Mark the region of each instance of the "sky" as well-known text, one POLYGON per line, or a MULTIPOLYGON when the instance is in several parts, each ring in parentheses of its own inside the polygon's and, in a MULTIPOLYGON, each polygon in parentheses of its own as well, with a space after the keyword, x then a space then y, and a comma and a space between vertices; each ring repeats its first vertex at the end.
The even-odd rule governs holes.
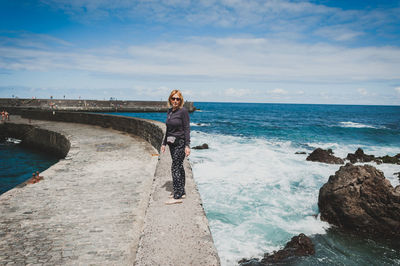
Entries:
POLYGON ((266 0, 31 0, 0 0, 0 97, 39 98, 79 98, 107 100, 111 97, 123 100, 166 100, 172 88, 182 90, 185 99, 190 101, 339 104, 400 105, 400 1, 306 0, 287 1, 266 0))

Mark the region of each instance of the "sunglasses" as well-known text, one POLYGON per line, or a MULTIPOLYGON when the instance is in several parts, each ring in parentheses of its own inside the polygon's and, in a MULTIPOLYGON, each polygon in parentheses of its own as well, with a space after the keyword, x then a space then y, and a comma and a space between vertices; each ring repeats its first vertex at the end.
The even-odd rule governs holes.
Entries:
POLYGON ((173 97, 170 99, 173 101, 180 101, 182 99, 173 97))

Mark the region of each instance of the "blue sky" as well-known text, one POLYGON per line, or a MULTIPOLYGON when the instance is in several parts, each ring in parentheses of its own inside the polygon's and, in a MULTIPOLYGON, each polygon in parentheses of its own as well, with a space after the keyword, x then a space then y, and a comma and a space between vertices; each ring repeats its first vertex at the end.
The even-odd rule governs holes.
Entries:
POLYGON ((167 0, 163 1, 147 0, 34 0, 30 1, 14 0, 0 0, 0 97, 55 97, 100 99, 165 100, 171 89, 180 88, 188 100, 196 101, 358 104, 400 105, 400 1, 366 1, 325 0, 321 1, 231 0, 167 0))

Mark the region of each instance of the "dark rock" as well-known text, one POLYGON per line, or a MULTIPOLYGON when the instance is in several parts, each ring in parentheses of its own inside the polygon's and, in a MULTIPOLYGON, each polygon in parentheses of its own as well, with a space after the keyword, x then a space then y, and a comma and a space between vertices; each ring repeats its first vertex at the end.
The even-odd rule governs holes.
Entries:
POLYGON ((269 265, 274 264, 287 263, 292 260, 299 256, 307 256, 315 254, 314 244, 312 242, 310 238, 305 235, 301 233, 297 236, 292 237, 292 239, 286 244, 284 248, 276 252, 275 251, 271 254, 265 253, 263 258, 259 261, 258 259, 241 259, 238 263, 243 266, 269 265))
POLYGON ((393 156, 386 155, 382 157, 376 157, 381 160, 382 160, 383 163, 398 164, 400 164, 400 158, 396 157, 399 155, 393 156))
POLYGON ((204 144, 197 146, 191 148, 193 149, 209 149, 209 148, 208 144, 204 143, 204 144))
POLYGON ((369 155, 365 154, 363 150, 360 148, 358 148, 354 154, 349 153, 346 158, 347 159, 352 163, 361 162, 370 162, 374 160, 375 158, 375 156, 373 155, 369 155))
POLYGON ((332 150, 330 149, 326 150, 320 149, 322 148, 317 148, 305 159, 309 161, 314 161, 326 163, 331 164, 343 164, 344 162, 342 159, 334 156, 332 150))
POLYGON ((263 259, 261 261, 262 264, 266 264, 277 263, 290 259, 296 256, 307 256, 315 254, 314 244, 312 242, 310 238, 303 234, 299 234, 298 236, 294 236, 285 246, 283 249, 273 253, 274 254, 265 254, 263 259))
POLYGON ((242 258, 244 259, 239 260, 238 263, 239 265, 244 266, 260 266, 264 265, 259 262, 259 259, 254 258, 250 259, 242 258))
POLYGON ((342 229, 356 233, 379 237, 400 237, 400 189, 395 189, 385 177, 381 171, 370 165, 356 166, 349 163, 340 168, 334 175, 330 176, 328 182, 320 189, 319 194, 318 204, 321 215, 321 219, 337 226, 342 229))
POLYGON ((295 154, 306 154, 306 152, 295 152, 295 154))

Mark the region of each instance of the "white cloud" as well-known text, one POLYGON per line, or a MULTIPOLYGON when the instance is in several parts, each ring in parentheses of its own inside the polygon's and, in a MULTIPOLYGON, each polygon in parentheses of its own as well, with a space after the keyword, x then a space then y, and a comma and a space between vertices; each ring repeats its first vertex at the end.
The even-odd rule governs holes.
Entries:
POLYGON ((348 25, 338 25, 340 26, 335 25, 335 26, 324 27, 320 28, 315 31, 315 34, 323 37, 337 41, 349 41, 364 34, 363 32, 358 32, 348 29, 348 25))
POLYGON ((311 33, 336 41, 352 41, 363 35, 381 33, 384 25, 389 25, 384 29, 397 29, 392 25, 397 25, 399 9, 393 8, 368 9, 360 10, 345 10, 314 3, 316 1, 266 0, 139 0, 134 1, 124 0, 40 0, 42 4, 63 12, 75 20, 85 24, 100 23, 107 21, 120 21, 124 23, 134 22, 135 28, 138 22, 147 26, 156 24, 185 27, 190 26, 206 26, 225 28, 233 28, 246 32, 250 28, 258 32, 263 32, 262 36, 280 35, 290 39, 296 38, 310 41, 312 36, 307 35, 311 33), (318 25, 325 25, 320 29, 318 25))
POLYGON ((368 93, 366 89, 364 88, 358 88, 357 90, 359 94, 363 95, 364 96, 368 95, 368 93))
POLYGON ((275 89, 267 91, 271 94, 282 95, 288 94, 286 93, 289 93, 285 90, 278 88, 275 89))
POLYGON ((270 82, 308 82, 335 83, 339 82, 352 83, 374 81, 393 81, 400 80, 398 70, 400 66, 400 48, 392 47, 377 47, 347 48, 339 46, 320 44, 316 45, 260 38, 193 38, 184 42, 149 43, 125 47, 115 47, 96 49, 78 49, 72 46, 67 46, 62 49, 52 48, 33 49, 29 47, 18 47, 0 44, 0 68, 7 71, 48 71, 63 70, 84 71, 91 74, 112 75, 122 75, 130 78, 147 76, 153 78, 168 77, 202 81, 215 79, 224 80, 270 82))
POLYGON ((247 89, 239 89, 233 88, 229 88, 224 91, 225 96, 232 97, 238 97, 247 96, 251 96, 251 90, 247 89))

